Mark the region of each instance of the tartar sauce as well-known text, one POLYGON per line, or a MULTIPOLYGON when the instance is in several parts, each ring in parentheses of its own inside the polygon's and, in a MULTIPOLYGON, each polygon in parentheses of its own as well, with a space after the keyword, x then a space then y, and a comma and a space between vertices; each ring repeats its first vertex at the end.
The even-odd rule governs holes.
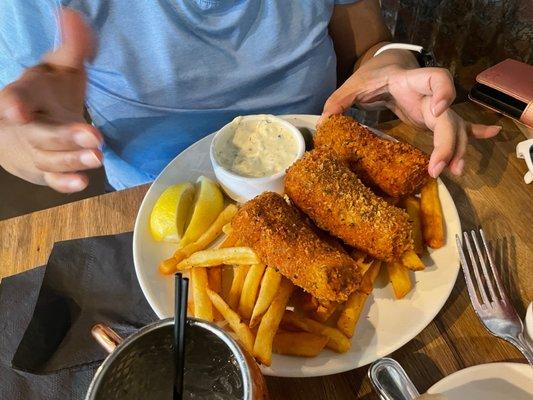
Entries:
POLYGON ((235 126, 234 134, 222 139, 215 148, 216 157, 221 166, 237 174, 248 177, 263 177, 273 175, 289 167, 296 159, 298 152, 298 144, 292 133, 276 122, 265 119, 243 122, 238 116, 233 122, 235 126))

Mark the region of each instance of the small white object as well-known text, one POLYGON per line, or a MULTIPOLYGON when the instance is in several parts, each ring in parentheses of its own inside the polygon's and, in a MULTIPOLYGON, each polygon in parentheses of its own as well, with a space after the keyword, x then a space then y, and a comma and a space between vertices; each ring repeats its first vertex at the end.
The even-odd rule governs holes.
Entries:
POLYGON ((516 150, 516 154, 517 158, 524 159, 528 168, 528 170, 524 176, 524 182, 529 185, 533 180, 533 162, 531 154, 531 150, 530 150, 533 145, 533 139, 528 139, 517 144, 516 150))
POLYGON ((223 167, 217 159, 216 154, 217 144, 223 139, 231 135, 235 134, 237 124, 267 120, 268 122, 277 124, 287 131, 291 133, 296 140, 298 149, 293 162, 302 157, 305 151, 305 141, 300 131, 294 126, 288 122, 272 115, 247 115, 249 116, 238 117, 234 120, 223 127, 215 134, 210 146, 210 160, 216 177, 222 187, 228 196, 239 203, 243 203, 251 199, 265 191, 270 191, 283 194, 284 188, 285 169, 273 175, 262 177, 247 177, 239 175, 223 167))
POLYGON ((533 368, 527 364, 513 363, 489 363, 466 368, 456 372, 444 378, 431 387, 428 391, 429 394, 439 394, 444 395, 447 400, 475 400, 479 399, 488 400, 531 400, 533 397, 533 368))
POLYGON ((402 43, 390 43, 380 48, 375 52, 374 57, 378 56, 380 54, 385 51, 393 49, 400 49, 418 52, 421 53, 424 47, 417 45, 402 43))

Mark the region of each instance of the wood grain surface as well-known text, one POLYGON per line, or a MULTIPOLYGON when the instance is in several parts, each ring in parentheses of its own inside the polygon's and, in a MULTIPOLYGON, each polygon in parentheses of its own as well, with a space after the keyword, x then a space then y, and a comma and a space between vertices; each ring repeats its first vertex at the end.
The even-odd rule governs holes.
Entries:
MULTIPOLYGON (((456 178, 446 174, 443 178, 454 199, 464 229, 482 226, 491 242, 507 288, 520 315, 524 315, 528 302, 533 299, 533 268, 529 265, 531 261, 532 192, 533 185, 528 186, 522 181, 526 169, 525 163, 515 157, 515 147, 524 137, 512 121, 470 104, 464 103, 456 106, 454 110, 472 122, 503 125, 503 131, 495 138, 482 141, 470 141, 464 176, 456 178)), ((132 230, 137 212, 148 185, 96 197, 0 222, 0 277, 11 275, 45 263, 54 242, 67 239, 118 233, 132 230)), ((488 334, 479 322, 470 305, 461 273, 450 297, 434 321, 415 338, 391 355, 402 364, 419 389, 423 391, 445 376, 465 367, 488 362, 505 361, 524 362, 517 350, 503 341, 488 334)), ((367 366, 348 372, 325 377, 300 379, 274 378, 267 379, 272 398, 301 400, 318 399, 377 399, 366 376, 367 366)), ((432 138, 427 132, 418 131, 400 122, 393 122, 380 126, 382 130, 409 142, 428 152, 431 148, 432 138)))

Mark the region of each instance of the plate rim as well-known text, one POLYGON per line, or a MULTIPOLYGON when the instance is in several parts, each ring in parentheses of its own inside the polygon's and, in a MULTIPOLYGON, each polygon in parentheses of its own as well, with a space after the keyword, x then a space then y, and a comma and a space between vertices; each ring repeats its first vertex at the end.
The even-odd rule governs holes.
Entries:
MULTIPOLYGON (((437 316, 448 300, 453 290, 459 274, 460 266, 456 267, 454 277, 450 277, 449 285, 447 289, 448 293, 439 303, 430 319, 424 322, 414 335, 410 334, 393 346, 391 350, 386 353, 378 355, 376 351, 376 358, 354 367, 344 364, 336 366, 330 366, 326 372, 318 368, 311 371, 294 370, 294 373, 276 373, 268 368, 261 367, 262 373, 268 376, 295 378, 327 376, 348 371, 366 366, 381 357, 384 357, 403 347, 406 344, 418 336, 437 316)), ((189 146, 173 158, 153 181, 145 194, 137 212, 134 227, 132 245, 134 266, 136 277, 144 296, 152 309, 159 319, 166 318, 156 304, 158 302, 151 295, 145 281, 140 278, 140 255, 138 252, 141 246, 135 245, 139 239, 139 230, 141 210, 145 209, 147 200, 156 183, 159 179, 183 153, 189 151, 203 141, 206 140, 218 131, 214 131, 189 146)), ((460 232, 462 231, 461 221, 453 198, 442 180, 438 178, 438 185, 444 187, 451 200, 453 207, 453 216, 458 223, 460 232)), ((287 114, 277 116, 289 120, 292 118, 301 119, 313 119, 318 120, 319 116, 308 114, 287 114)), ((374 128, 369 129, 380 132, 387 137, 398 140, 391 136, 374 128)))
POLYGON ((452 381, 463 375, 475 374, 475 373, 487 368, 493 369, 497 369, 501 371, 500 368, 504 367, 505 368, 509 367, 512 369, 517 368, 525 372, 529 370, 533 373, 533 367, 528 364, 524 363, 510 362, 491 362, 471 366, 461 369, 450 374, 444 377, 440 380, 431 386, 427 391, 430 394, 437 394, 441 393, 446 390, 447 386, 452 383, 452 381))

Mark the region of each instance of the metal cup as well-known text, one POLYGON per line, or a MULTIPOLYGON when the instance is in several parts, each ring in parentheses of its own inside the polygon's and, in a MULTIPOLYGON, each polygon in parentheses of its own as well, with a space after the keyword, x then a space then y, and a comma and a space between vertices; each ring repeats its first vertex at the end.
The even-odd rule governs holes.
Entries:
MULTIPOLYGON (((91 333, 104 349, 110 353, 96 372, 86 396, 86 400, 151 399, 171 399, 174 368, 172 360, 173 348, 173 328, 174 320, 170 318, 153 323, 139 330, 124 340, 107 326, 100 324, 94 326, 91 333)), ((269 399, 265 381, 255 360, 226 332, 214 324, 193 318, 188 318, 187 337, 204 337, 221 341, 233 356, 240 380, 239 398, 244 400, 269 399)), ((205 346, 209 346, 214 342, 206 339, 205 346)), ((206 359, 205 363, 211 362, 206 359)))

